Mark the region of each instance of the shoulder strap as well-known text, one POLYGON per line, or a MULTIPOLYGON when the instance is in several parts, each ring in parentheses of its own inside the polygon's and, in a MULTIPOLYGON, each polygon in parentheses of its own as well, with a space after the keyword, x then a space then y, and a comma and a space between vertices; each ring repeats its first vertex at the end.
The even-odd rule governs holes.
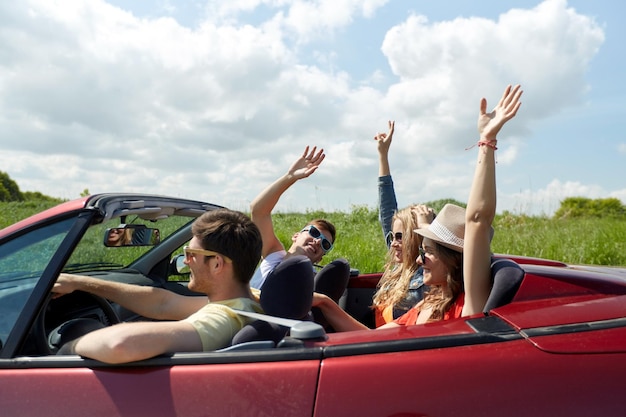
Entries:
POLYGON ((231 309, 235 312, 240 315, 287 327, 290 329, 290 336, 299 339, 310 339, 323 338, 326 334, 323 327, 317 323, 310 321, 295 320, 291 319, 276 317, 264 314, 235 309, 231 309))

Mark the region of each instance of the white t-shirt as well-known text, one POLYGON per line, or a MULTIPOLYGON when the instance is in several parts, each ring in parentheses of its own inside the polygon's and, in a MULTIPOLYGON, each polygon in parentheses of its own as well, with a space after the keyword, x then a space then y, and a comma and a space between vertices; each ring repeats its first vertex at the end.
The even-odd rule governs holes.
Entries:
POLYGON ((252 288, 261 289, 269 273, 279 265, 285 257, 287 253, 284 249, 276 252, 270 253, 267 257, 263 258, 259 266, 256 270, 250 282, 250 285, 252 288))

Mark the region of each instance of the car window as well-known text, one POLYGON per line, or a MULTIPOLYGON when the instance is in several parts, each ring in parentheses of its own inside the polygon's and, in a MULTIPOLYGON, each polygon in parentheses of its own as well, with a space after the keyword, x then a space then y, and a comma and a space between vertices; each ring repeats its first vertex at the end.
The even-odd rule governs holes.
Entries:
POLYGON ((6 242, 0 246, 0 341, 4 344, 26 302, 45 269, 70 229, 75 222, 75 218, 71 218, 42 227, 22 235, 10 241, 6 242))

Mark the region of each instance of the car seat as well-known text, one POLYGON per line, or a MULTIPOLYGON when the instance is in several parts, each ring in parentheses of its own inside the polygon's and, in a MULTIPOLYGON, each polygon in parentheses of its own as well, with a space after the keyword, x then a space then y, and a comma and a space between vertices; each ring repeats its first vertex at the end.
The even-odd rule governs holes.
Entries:
MULTIPOLYGON (((347 287, 351 271, 349 262, 346 259, 340 258, 332 261, 326 265, 314 275, 314 291, 326 295, 338 304, 347 287)), ((323 326, 327 332, 332 332, 333 330, 319 308, 313 307, 311 311, 312 320, 323 326)))
MULTIPOLYGON (((260 303, 266 315, 297 320, 305 320, 311 309, 312 303, 314 280, 314 271, 310 260, 305 256, 298 255, 288 258, 279 264, 268 276, 261 291, 260 303)), ((271 340, 274 344, 278 344, 286 335, 290 328, 261 320, 256 320, 241 329, 233 338, 231 345, 236 345, 246 342, 271 340)))
POLYGON ((491 310, 509 303, 512 301, 520 286, 525 275, 525 271, 513 260, 501 258, 493 260, 491 266, 492 288, 482 313, 487 314, 491 310))

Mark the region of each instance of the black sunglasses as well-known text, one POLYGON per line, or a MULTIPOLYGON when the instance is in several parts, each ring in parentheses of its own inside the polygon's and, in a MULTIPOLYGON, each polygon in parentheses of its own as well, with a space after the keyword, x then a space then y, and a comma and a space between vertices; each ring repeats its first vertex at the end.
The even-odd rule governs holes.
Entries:
POLYGON ((419 257, 421 260, 423 265, 424 264, 425 264, 426 259, 425 254, 425 250, 420 246, 418 250, 419 250, 419 257))
POLYGON ((317 239, 321 239, 321 247, 324 253, 330 251, 333 247, 333 243, 313 225, 310 225, 301 231, 307 231, 312 238, 317 239))
POLYGON ((393 231, 389 231, 386 236, 386 242, 389 247, 394 240, 399 242, 403 241, 402 240, 403 235, 402 232, 396 232, 394 235, 393 231))

